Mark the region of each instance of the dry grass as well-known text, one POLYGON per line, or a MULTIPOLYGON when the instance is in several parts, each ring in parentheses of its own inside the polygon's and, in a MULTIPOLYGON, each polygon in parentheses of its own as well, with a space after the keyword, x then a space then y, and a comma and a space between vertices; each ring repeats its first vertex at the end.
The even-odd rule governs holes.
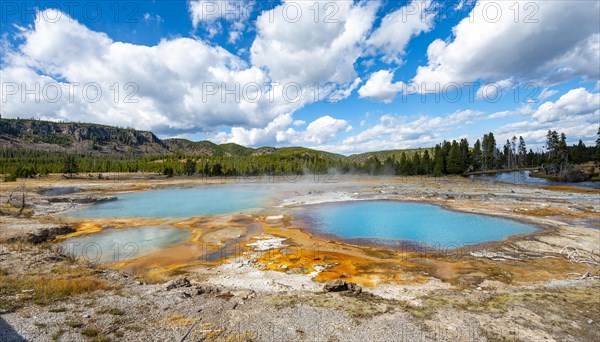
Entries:
POLYGON ((167 282, 170 278, 170 277, 167 271, 162 270, 158 269, 152 269, 139 275, 137 275, 137 278, 144 283, 149 284, 161 284, 167 282))
POLYGON ((166 317, 162 320, 163 323, 176 327, 189 326, 196 322, 196 319, 190 318, 188 318, 183 315, 179 313, 175 313, 166 317))
POLYGON ((82 328, 81 334, 87 337, 95 337, 99 335, 99 330, 93 327, 87 327, 83 329, 82 328))
POLYGON ((370 317, 385 313, 400 305, 399 302, 372 297, 365 298, 359 297, 350 297, 334 295, 322 293, 307 297, 287 294, 283 295, 276 294, 270 299, 269 303, 278 308, 283 308, 293 306, 297 304, 304 304, 316 307, 328 308, 343 311, 356 318, 361 318, 370 317))
POLYGON ((183 270, 179 269, 175 267, 162 267, 144 268, 142 267, 138 268, 134 268, 130 270, 136 279, 143 283, 148 284, 162 284, 170 280, 174 277, 183 275, 187 273, 183 270))
POLYGON ((87 276, 73 279, 49 279, 45 277, 33 277, 24 283, 33 289, 36 294, 44 299, 52 300, 55 299, 62 299, 74 295, 99 290, 105 290, 109 288, 108 285, 94 277, 87 276))
POLYGON ((213 323, 202 323, 196 330, 194 335, 197 336, 197 339, 203 341, 222 341, 221 335, 224 331, 223 327, 219 327, 213 323))
POLYGON ((95 276, 93 270, 77 268, 62 267, 54 270, 53 274, 31 274, 13 275, 5 273, 0 279, 0 311, 13 311, 24 305, 27 302, 31 302, 41 305, 45 305, 75 296, 100 290, 108 290, 110 286, 95 276))
POLYGON ((234 334, 223 337, 220 341, 227 342, 250 342, 255 341, 255 337, 253 333, 251 332, 243 332, 245 333, 238 334, 234 334))
POLYGON ((96 313, 101 314, 108 314, 116 316, 120 316, 125 315, 125 311, 122 310, 117 308, 103 307, 102 308, 96 311, 96 313))

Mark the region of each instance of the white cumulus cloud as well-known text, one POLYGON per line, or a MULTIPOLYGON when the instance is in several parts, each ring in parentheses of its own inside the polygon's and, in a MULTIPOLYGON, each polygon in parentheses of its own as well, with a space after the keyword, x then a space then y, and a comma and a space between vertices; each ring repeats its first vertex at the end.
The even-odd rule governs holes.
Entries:
POLYGON ((495 130, 501 139, 506 139, 516 134, 521 135, 530 143, 541 145, 545 144, 545 137, 548 130, 554 130, 565 133, 572 143, 576 142, 576 139, 581 139, 587 144, 593 144, 596 138, 596 134, 600 121, 600 93, 591 93, 583 88, 577 88, 571 90, 564 94, 557 100, 553 102, 549 101, 542 104, 536 109, 530 110, 528 115, 529 119, 507 124, 500 127, 495 130))
POLYGON ((372 74, 366 83, 359 89, 358 93, 361 98, 374 98, 382 101, 385 103, 391 103, 394 99, 397 93, 401 92, 405 88, 405 84, 400 81, 393 83, 392 80, 394 76, 393 72, 388 70, 381 70, 372 74))
POLYGON ((256 21, 257 36, 251 47, 251 60, 253 65, 267 68, 273 81, 283 83, 296 83, 302 87, 323 86, 329 82, 344 84, 353 82, 357 76, 354 66, 355 62, 363 53, 365 39, 374 22, 379 5, 379 1, 362 1, 358 2, 346 1, 333 2, 329 1, 302 1, 286 0, 272 10, 263 12, 256 21), (318 18, 315 11, 310 8, 318 8, 318 18))
POLYGON ((39 13, 34 27, 25 29, 21 34, 24 42, 15 49, 10 49, 3 54, 2 77, 4 85, 10 84, 17 87, 17 91, 3 87, 3 117, 34 116, 46 119, 92 122, 154 130, 163 134, 213 129, 222 125, 246 127, 263 127, 283 113, 293 112, 304 104, 299 101, 294 102, 284 99, 280 88, 272 91, 267 86, 269 79, 263 70, 248 63, 219 46, 211 46, 201 40, 186 38, 165 39, 152 47, 114 41, 105 34, 90 30, 65 14, 54 10, 39 13), (25 90, 37 89, 39 102, 31 95, 26 95, 25 90), (60 18, 57 22, 44 21, 44 17, 60 18), (55 100, 55 91, 59 91, 63 94, 55 100))
POLYGON ((368 40, 367 43, 377 51, 383 53, 383 60, 387 62, 395 62, 400 63, 405 51, 407 45, 412 38, 422 33, 430 31, 434 25, 434 20, 436 12, 432 5, 432 1, 428 0, 413 0, 413 1, 388 14, 382 19, 381 24, 372 34, 368 40))
POLYGON ((341 119, 336 119, 330 116, 323 116, 315 120, 308 124, 305 130, 297 130, 290 127, 291 125, 298 126, 305 124, 305 122, 299 121, 293 121, 290 114, 285 114, 276 118, 264 128, 257 128, 247 129, 239 127, 232 128, 230 133, 222 133, 217 136, 217 140, 221 142, 230 142, 250 146, 287 144, 307 146, 313 146, 332 141, 342 132, 348 132, 352 130, 352 126, 345 120, 341 119))
POLYGON ((600 59, 598 40, 598 13, 600 9, 600 2, 578 1, 489 1, 480 0, 475 5, 470 15, 453 28, 453 39, 447 40, 437 39, 430 44, 427 51, 428 65, 419 67, 413 80, 417 85, 439 83, 443 85, 452 82, 461 83, 479 80, 496 81, 512 77, 519 79, 545 79, 549 82, 563 80, 567 77, 581 76, 596 80, 600 75, 598 64, 583 62, 600 59))
POLYGON ((593 122, 593 120, 585 120, 590 119, 600 120, 600 93, 589 93, 584 87, 571 90, 562 96, 555 102, 545 102, 533 113, 532 117, 542 122, 553 122, 560 121, 566 118, 577 117, 584 121, 589 121, 593 122))

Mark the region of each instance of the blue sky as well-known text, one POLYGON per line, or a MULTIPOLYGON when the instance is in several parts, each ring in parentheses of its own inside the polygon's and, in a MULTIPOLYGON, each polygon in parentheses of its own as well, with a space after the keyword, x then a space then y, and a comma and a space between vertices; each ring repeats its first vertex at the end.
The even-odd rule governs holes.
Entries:
POLYGON ((347 154, 384 149, 427 147, 446 139, 468 138, 472 142, 488 131, 494 132, 500 141, 521 134, 532 148, 542 145, 548 128, 566 132, 571 144, 580 139, 589 144, 595 141, 600 118, 600 13, 598 1, 483 1, 465 0, 453 2, 421 1, 237 1, 233 0, 145 1, 107 1, 6 1, 2 3, 2 117, 33 117, 51 120, 93 122, 152 130, 162 137, 178 137, 219 142, 234 142, 250 146, 280 146, 301 145, 347 154))

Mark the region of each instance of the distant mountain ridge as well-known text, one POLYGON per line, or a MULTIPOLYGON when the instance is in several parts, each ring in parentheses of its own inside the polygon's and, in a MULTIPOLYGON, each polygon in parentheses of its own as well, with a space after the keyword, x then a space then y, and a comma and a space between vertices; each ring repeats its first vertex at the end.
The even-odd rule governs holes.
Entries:
POLYGON ((149 155, 179 153, 187 155, 236 157, 255 156, 277 154, 284 155, 321 154, 333 158, 345 158, 342 155, 300 147, 287 147, 283 148, 267 147, 251 148, 232 143, 218 144, 208 141, 201 141, 195 142, 182 138, 160 139, 153 132, 90 123, 56 122, 28 119, 0 119, 0 148, 11 148, 18 149, 105 155, 118 154, 144 154, 149 155))

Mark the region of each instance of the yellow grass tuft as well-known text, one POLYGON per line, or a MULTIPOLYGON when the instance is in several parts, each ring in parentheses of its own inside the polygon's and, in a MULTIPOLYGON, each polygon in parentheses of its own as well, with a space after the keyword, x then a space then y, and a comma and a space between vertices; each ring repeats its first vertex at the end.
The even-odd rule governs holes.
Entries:
POLYGON ((164 323, 174 327, 189 326, 197 321, 195 320, 197 319, 189 318, 179 313, 175 313, 165 317, 162 321, 164 323))
POLYGON ((170 280, 175 276, 180 275, 182 272, 168 268, 160 267, 148 268, 150 269, 143 268, 133 269, 132 272, 135 277, 140 281, 147 284, 161 284, 166 282, 170 280))
POLYGON ((92 272, 76 268, 57 268, 53 274, 35 275, 37 274, 13 275, 8 274, 0 277, 0 311, 12 311, 20 307, 28 300, 40 305, 45 305, 71 297, 100 290, 106 290, 110 288, 108 284, 95 276, 92 272))

